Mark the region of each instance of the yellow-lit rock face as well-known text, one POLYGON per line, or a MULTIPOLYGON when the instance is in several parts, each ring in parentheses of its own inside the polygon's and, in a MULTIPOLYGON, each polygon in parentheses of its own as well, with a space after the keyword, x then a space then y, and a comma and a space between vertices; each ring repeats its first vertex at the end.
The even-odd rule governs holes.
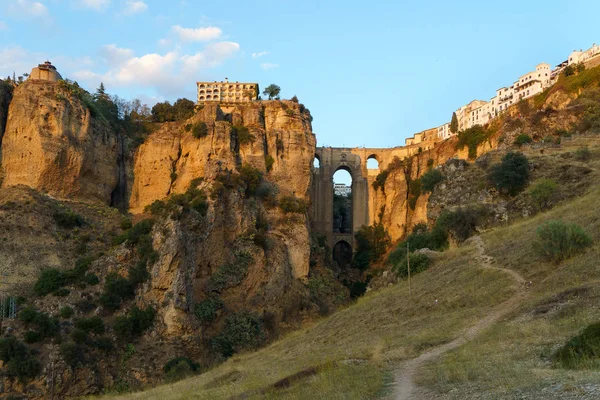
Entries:
POLYGON ((173 193, 184 193, 193 179, 202 178, 209 183, 220 171, 234 170, 238 166, 247 163, 266 173, 265 158, 270 156, 274 160, 272 168, 268 173, 268 180, 278 185, 281 191, 307 200, 311 177, 310 165, 314 156, 316 139, 312 133, 309 114, 300 112, 298 103, 286 101, 262 101, 222 108, 217 105, 206 105, 189 120, 181 124, 166 124, 158 131, 150 135, 136 152, 134 164, 134 179, 129 210, 134 213, 142 212, 144 207, 173 193), (255 139, 250 143, 240 144, 231 128, 241 125, 247 127, 255 139), (208 136, 195 139, 190 131, 186 131, 185 125, 202 123, 208 126, 208 136))
POLYGON ((112 192, 117 183, 117 137, 107 124, 94 119, 85 105, 61 89, 58 83, 27 81, 14 89, 12 102, 10 104, 6 129, 2 142, 2 164, 4 171, 3 186, 25 185, 59 198, 75 199, 109 204, 112 192))

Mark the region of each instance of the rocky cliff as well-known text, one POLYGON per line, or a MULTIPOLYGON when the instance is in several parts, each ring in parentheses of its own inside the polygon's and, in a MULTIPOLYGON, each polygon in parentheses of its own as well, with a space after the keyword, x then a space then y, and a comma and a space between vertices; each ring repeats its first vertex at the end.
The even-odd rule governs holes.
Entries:
POLYGON ((3 187, 24 185, 60 198, 75 199, 108 204, 118 179, 117 150, 118 138, 107 123, 98 116, 92 116, 92 111, 78 96, 79 91, 61 82, 41 82, 27 81, 14 89, 13 98, 10 104, 6 129, 2 142, 2 163, 4 174, 3 187))

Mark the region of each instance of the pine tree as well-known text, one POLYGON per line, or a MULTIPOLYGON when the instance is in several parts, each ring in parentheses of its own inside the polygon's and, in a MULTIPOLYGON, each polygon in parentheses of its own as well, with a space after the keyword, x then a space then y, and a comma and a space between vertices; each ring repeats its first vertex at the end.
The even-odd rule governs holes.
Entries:
POLYGON ((454 134, 456 134, 458 131, 458 120, 455 112, 453 112, 451 121, 450 126, 450 132, 454 134))

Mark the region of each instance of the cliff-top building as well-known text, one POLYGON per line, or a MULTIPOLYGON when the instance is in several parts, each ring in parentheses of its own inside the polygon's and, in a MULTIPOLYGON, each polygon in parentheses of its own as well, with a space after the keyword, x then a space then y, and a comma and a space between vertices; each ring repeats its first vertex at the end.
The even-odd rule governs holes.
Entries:
POLYGON ((27 80, 41 80, 55 82, 63 79, 57 71, 56 67, 52 65, 50 61, 47 61, 42 64, 40 64, 36 67, 33 68, 27 80))
POLYGON ((226 81, 216 82, 197 82, 198 94, 198 104, 203 104, 207 102, 234 103, 250 102, 258 99, 259 87, 257 83, 251 83, 229 82, 226 77, 226 81))

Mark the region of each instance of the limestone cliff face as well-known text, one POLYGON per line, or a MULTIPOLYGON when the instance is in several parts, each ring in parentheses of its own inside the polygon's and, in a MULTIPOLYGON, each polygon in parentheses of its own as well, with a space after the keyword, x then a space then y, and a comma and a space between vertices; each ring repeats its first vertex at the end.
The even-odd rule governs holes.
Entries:
MULTIPOLYGON (((154 278, 144 294, 146 301, 161 304, 162 335, 188 335, 199 329, 188 316, 192 305, 206 297, 209 281, 221 266, 231 261, 232 254, 242 248, 252 259, 245 278, 237 285, 221 294, 229 309, 249 308, 272 314, 280 321, 285 300, 299 291, 291 289, 308 276, 310 252, 308 222, 305 214, 286 215, 277 207, 267 207, 234 188, 222 196, 212 196, 206 219, 201 222, 191 220, 166 222, 162 229, 155 230, 154 245, 161 256, 150 272, 154 278), (268 221, 267 251, 247 244, 242 237, 254 229, 259 218, 268 221)), ((244 165, 251 165, 263 174, 265 182, 276 190, 278 198, 291 195, 306 201, 311 180, 310 166, 315 152, 315 138, 311 131, 310 116, 299 104, 287 101, 270 101, 227 107, 206 105, 187 122, 166 124, 149 136, 136 152, 134 166, 134 179, 130 204, 131 212, 140 213, 153 202, 186 191, 194 179, 202 178, 199 188, 211 193, 217 177, 228 171, 237 172, 244 165), (194 138, 191 127, 205 123, 209 132, 204 138, 194 138), (238 132, 243 125, 254 138, 244 142, 238 132)))
POLYGON ((89 109, 60 83, 27 81, 15 88, 8 114, 8 120, 2 143, 2 164, 5 176, 3 186, 25 185, 59 198, 75 199, 108 204, 118 179, 117 150, 118 139, 105 122, 92 117, 89 109))
POLYGON ((196 178, 213 179, 219 172, 235 169, 246 162, 266 173, 265 159, 269 156, 273 158, 273 164, 268 176, 269 181, 277 184, 282 191, 306 198, 310 182, 310 165, 315 152, 316 139, 312 133, 309 114, 301 111, 299 104, 288 101, 264 101, 223 108, 217 105, 205 105, 194 117, 182 124, 175 123, 165 124, 142 144, 135 155, 134 168, 134 179, 130 207, 131 212, 138 213, 155 200, 162 199, 172 193, 182 193, 187 189, 191 181, 196 178), (208 128, 208 135, 197 140, 184 126, 204 122, 208 128), (254 138, 250 143, 240 143, 233 125, 247 127, 254 138))

